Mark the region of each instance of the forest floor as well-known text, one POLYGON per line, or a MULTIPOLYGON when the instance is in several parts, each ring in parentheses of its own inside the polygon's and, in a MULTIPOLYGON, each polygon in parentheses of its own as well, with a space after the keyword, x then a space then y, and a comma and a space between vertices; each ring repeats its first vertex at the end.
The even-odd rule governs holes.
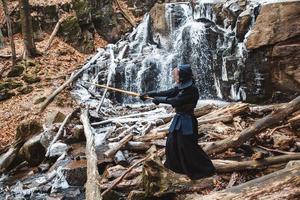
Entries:
MULTIPOLYGON (((14 137, 17 126, 21 121, 34 118, 38 119, 42 122, 50 112, 58 110, 64 113, 68 112, 75 104, 74 100, 70 97, 68 90, 66 90, 60 94, 58 96, 50 106, 41 114, 37 113, 39 106, 37 100, 50 94, 56 88, 60 86, 71 73, 82 65, 89 56, 81 53, 72 47, 57 38, 56 38, 48 51, 40 56, 33 59, 27 62, 32 63, 34 69, 38 71, 37 75, 38 75, 41 81, 37 83, 29 84, 34 90, 28 94, 18 94, 7 100, 0 102, 0 150, 9 145, 13 142, 14 137)), ((21 82, 25 85, 26 84, 21 77, 7 78, 4 76, 9 70, 11 66, 11 59, 0 58, 0 68, 1 74, 0 82, 10 79, 17 82, 21 82)), ((23 40, 20 34, 14 36, 16 47, 17 57, 21 56, 23 49, 23 40)), ((37 49, 41 52, 44 52, 45 47, 50 36, 44 32, 42 41, 36 42, 37 49)), ((11 53, 9 42, 6 37, 6 42, 4 48, 0 49, 0 55, 10 55, 11 53)), ((97 48, 105 46, 105 41, 98 40, 95 45, 97 48)))

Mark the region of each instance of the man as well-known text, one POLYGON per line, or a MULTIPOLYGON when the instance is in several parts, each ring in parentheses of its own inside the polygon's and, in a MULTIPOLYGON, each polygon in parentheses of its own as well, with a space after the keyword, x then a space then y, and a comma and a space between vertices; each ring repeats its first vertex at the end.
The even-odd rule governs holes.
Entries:
POLYGON ((165 91, 157 92, 149 92, 140 96, 143 101, 148 97, 153 97, 152 101, 157 105, 161 103, 171 104, 175 109, 176 113, 170 126, 166 144, 166 160, 164 164, 166 167, 177 173, 186 174, 192 180, 201 178, 209 175, 213 173, 215 169, 210 159, 197 143, 198 143, 198 129, 197 120, 193 113, 199 98, 198 90, 194 83, 192 71, 190 65, 186 64, 183 64, 173 70, 173 77, 177 85, 173 88, 165 91))

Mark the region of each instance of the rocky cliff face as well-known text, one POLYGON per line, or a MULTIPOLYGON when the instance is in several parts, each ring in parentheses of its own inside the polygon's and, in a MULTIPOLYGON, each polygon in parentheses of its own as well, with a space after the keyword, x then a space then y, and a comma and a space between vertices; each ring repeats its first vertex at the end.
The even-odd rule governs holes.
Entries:
POLYGON ((246 46, 249 51, 255 53, 260 52, 264 52, 265 56, 263 59, 265 59, 264 65, 268 69, 271 76, 273 87, 271 88, 275 91, 280 91, 284 93, 291 94, 300 93, 300 17, 300 1, 295 2, 287 2, 263 5, 258 16, 255 24, 247 40, 246 46))

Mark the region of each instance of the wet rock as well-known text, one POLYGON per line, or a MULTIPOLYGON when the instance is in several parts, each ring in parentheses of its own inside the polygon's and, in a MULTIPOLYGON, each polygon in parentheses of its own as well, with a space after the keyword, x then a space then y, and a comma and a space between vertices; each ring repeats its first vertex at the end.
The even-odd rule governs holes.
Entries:
POLYGON ((20 94, 28 94, 32 92, 33 91, 33 87, 31 86, 27 86, 20 88, 17 90, 19 93, 20 94))
POLYGON ((41 132, 43 129, 41 124, 36 120, 28 120, 23 122, 17 127, 15 140, 18 141, 25 141, 32 136, 37 134, 41 132))
POLYGON ((94 50, 93 35, 87 30, 82 30, 79 24, 78 18, 73 16, 72 16, 68 18, 61 24, 61 27, 59 33, 62 37, 64 37, 65 42, 69 43, 70 44, 81 52, 86 53, 92 53, 94 50))
POLYGON ((76 13, 76 15, 78 19, 80 25, 89 25, 91 22, 91 17, 90 13, 91 11, 91 7, 88 0, 73 0, 72 3, 73 3, 73 7, 76 13))
POLYGON ((41 78, 36 75, 28 74, 24 74, 23 76, 23 80, 29 84, 36 83, 41 81, 41 78))
POLYGON ((40 142, 41 134, 40 134, 31 138, 27 141, 24 144, 20 150, 19 155, 29 163, 29 165, 34 166, 36 166, 42 162, 45 156, 46 151, 45 149, 40 142))
POLYGON ((13 67, 12 67, 10 71, 8 72, 7 77, 15 77, 20 76, 23 72, 25 68, 24 67, 22 64, 19 63, 17 64, 13 67))
POLYGON ((248 37, 246 45, 248 49, 255 49, 264 46, 268 45, 272 45, 300 35, 300 4, 299 0, 294 2, 286 2, 269 4, 263 5, 257 19, 253 29, 248 37))
POLYGON ((114 12, 113 3, 112 1, 104 0, 96 2, 95 0, 90 1, 93 6, 92 7, 91 14, 93 23, 96 30, 98 34, 102 36, 105 40, 111 43, 117 42, 125 33, 132 29, 132 26, 122 17, 124 16, 119 17, 118 15, 119 14, 114 12))
POLYGON ((151 31, 154 33, 158 33, 164 36, 166 36, 169 32, 169 28, 166 20, 165 13, 165 4, 155 4, 155 5, 151 10, 149 14, 150 14, 151 24, 151 31))
POLYGON ((60 123, 64 121, 62 120, 64 120, 66 116, 62 113, 59 111, 54 111, 50 113, 49 113, 46 118, 45 120, 45 124, 48 126, 49 126, 55 123, 60 123))
POLYGON ((85 183, 87 179, 87 171, 86 160, 78 160, 73 161, 69 164, 63 168, 63 173, 69 185, 74 186, 83 186, 85 183))
POLYGON ((250 14, 250 10, 249 9, 244 11, 238 16, 236 28, 236 37, 237 37, 239 42, 242 42, 244 39, 245 34, 247 33, 250 27, 251 21, 252 18, 250 14))
POLYGON ((53 143, 55 144, 51 145, 49 152, 49 157, 58 157, 62 155, 67 152, 68 148, 69 147, 65 144, 60 142, 56 142, 58 143, 53 143))
POLYGON ((272 76, 273 82, 277 88, 282 91, 291 93, 296 92, 300 93, 300 69, 299 65, 300 59, 300 46, 299 41, 290 41, 285 43, 274 45, 272 52, 272 56, 270 59, 270 65, 272 65, 273 71, 272 76))
POLYGON ((18 148, 12 147, 8 149, 8 151, 0 155, 0 173, 2 173, 6 171, 10 166, 12 164, 16 157, 18 152, 18 148))

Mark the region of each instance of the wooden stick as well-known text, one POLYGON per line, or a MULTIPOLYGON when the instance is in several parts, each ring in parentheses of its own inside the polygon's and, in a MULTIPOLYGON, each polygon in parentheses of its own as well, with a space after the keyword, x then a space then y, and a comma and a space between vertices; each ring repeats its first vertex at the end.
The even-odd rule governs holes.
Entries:
POLYGON ((274 149, 268 148, 260 145, 256 146, 267 151, 269 151, 277 153, 289 155, 294 155, 298 153, 293 152, 283 151, 278 149, 274 149))
POLYGON ((100 50, 95 56, 90 59, 83 67, 72 76, 64 83, 58 88, 49 96, 47 98, 43 103, 41 106, 39 113, 40 111, 40 113, 47 107, 49 103, 51 103, 56 96, 71 83, 80 76, 82 72, 83 72, 90 67, 90 65, 96 61, 100 56, 102 53, 100 50))
POLYGON ((203 149, 208 155, 220 153, 225 151, 229 148, 233 147, 237 147, 241 145, 257 134, 266 129, 279 123, 289 115, 294 112, 300 109, 300 96, 297 97, 297 98, 279 108, 272 113, 263 118, 258 120, 251 126, 244 130, 239 134, 234 136, 231 136, 223 140, 212 143, 212 145, 207 146, 203 149))
POLYGON ((103 196, 109 192, 111 190, 119 183, 120 183, 127 174, 135 167, 139 164, 143 162, 149 158, 150 158, 151 154, 150 154, 144 158, 139 160, 125 171, 122 175, 123 176, 121 176, 117 179, 116 180, 114 183, 101 194, 103 196))
POLYGON ((46 52, 48 51, 54 39, 54 38, 56 35, 59 29, 61 24, 65 19, 66 18, 60 18, 58 22, 57 22, 53 31, 48 41, 46 46, 45 51, 46 52))
POLYGON ((105 156, 109 158, 110 157, 111 157, 119 150, 124 146, 133 138, 133 133, 132 135, 131 133, 127 135, 112 148, 108 150, 104 153, 105 156))
POLYGON ((100 190, 100 186, 98 185, 98 181, 100 178, 100 176, 98 172, 97 161, 97 156, 95 150, 95 140, 94 135, 92 132, 88 116, 88 110, 84 109, 80 117, 82 123, 84 127, 84 132, 86 139, 86 147, 87 167, 87 181, 85 186, 86 188, 86 199, 89 200, 101 200, 102 198, 100 190))
POLYGON ((122 13, 125 18, 132 26, 133 27, 135 27, 135 23, 128 15, 124 9, 123 9, 118 0, 115 0, 116 3, 122 13))
MULTIPOLYGON (((139 97, 140 95, 139 93, 128 91, 112 87, 105 85, 93 83, 85 81, 87 83, 103 88, 118 92, 130 95, 131 96, 139 97)), ((148 97, 145 98, 149 99, 153 99, 154 98, 148 97)))

